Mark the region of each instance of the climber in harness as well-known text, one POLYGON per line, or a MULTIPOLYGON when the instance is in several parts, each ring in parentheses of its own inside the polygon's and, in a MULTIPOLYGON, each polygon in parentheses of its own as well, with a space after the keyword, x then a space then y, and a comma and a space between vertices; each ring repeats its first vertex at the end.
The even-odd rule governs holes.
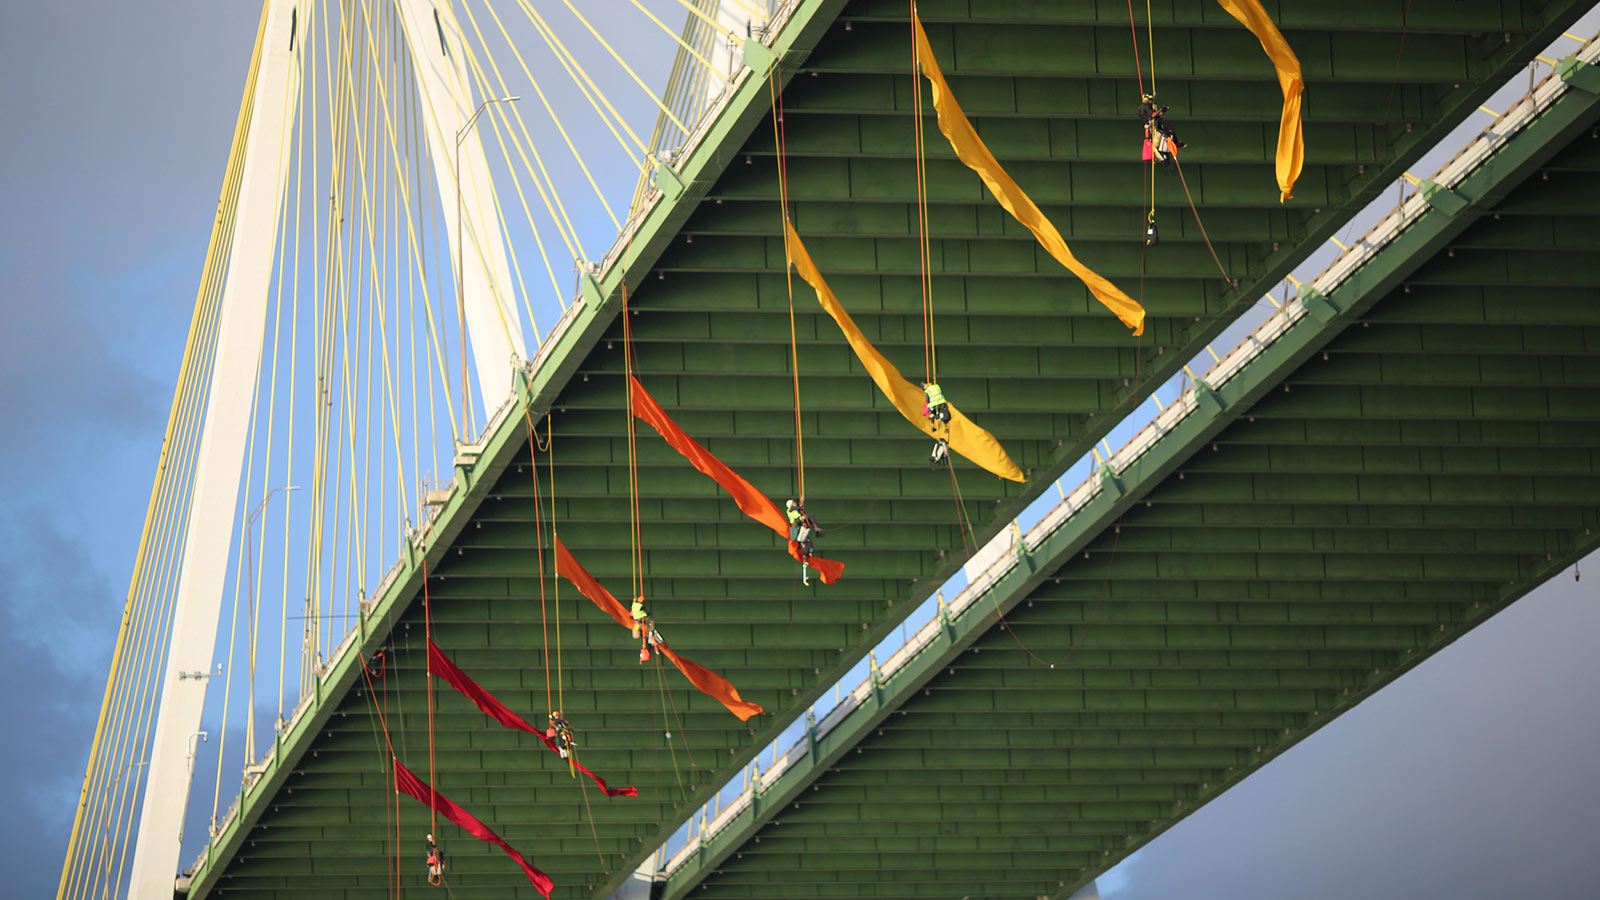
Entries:
POLYGON ((814 548, 813 539, 816 529, 815 523, 805 511, 804 506, 794 499, 788 499, 785 505, 785 513, 789 526, 789 539, 795 542, 799 548, 802 568, 802 584, 809 586, 809 567, 807 561, 812 554, 814 548))
POLYGON ((426 864, 428 868, 428 879, 429 883, 436 886, 442 883, 442 875, 445 865, 442 856, 435 843, 432 833, 426 835, 426 864))
POLYGON ((556 743, 560 757, 564 759, 569 759, 570 751, 576 744, 575 734, 569 721, 557 710, 549 714, 550 725, 546 732, 546 737, 556 743))
POLYGON ((951 417, 949 406, 939 385, 935 382, 923 382, 925 398, 924 414, 929 418, 935 438, 935 443, 929 458, 931 466, 936 467, 948 457, 948 430, 951 417), (945 432, 942 436, 940 430, 945 432))
POLYGON ((630 616, 632 620, 632 636, 641 639, 641 647, 639 657, 641 663, 647 662, 650 658, 650 647, 655 646, 661 643, 661 638, 654 625, 653 620, 645 609, 643 595, 633 598, 630 610, 630 616))
POLYGON ((1186 148, 1186 143, 1176 138, 1172 127, 1164 117, 1170 107, 1164 106, 1156 107, 1154 94, 1145 94, 1139 112, 1144 128, 1144 160, 1157 159, 1167 164, 1169 168, 1175 164, 1176 151, 1186 148))

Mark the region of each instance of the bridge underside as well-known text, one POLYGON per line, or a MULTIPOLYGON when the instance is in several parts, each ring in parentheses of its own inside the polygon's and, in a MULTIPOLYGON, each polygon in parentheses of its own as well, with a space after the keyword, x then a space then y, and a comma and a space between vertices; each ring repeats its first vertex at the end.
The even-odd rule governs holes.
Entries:
MULTIPOLYGON (((1077 646, 1066 667, 1033 668, 1007 635, 986 635, 825 778, 808 801, 750 837, 697 897, 923 896, 932 888, 975 896, 1060 893, 1522 591, 1576 551, 1596 521, 1596 355, 1593 150, 1582 144, 1455 245, 1303 367, 1160 486, 1014 611, 1020 639, 1051 659, 1077 646)), ((442 523, 427 566, 434 638, 468 673, 531 721, 544 721, 544 647, 560 627, 560 706, 579 729, 584 762, 614 782, 637 784, 641 798, 600 798, 531 738, 497 727, 446 687, 435 692, 435 783, 553 876, 558 898, 602 896, 966 557, 950 475, 926 468, 927 443, 885 403, 802 284, 795 298, 808 506, 827 532, 818 551, 849 566, 837 586, 805 588, 774 535, 751 521, 646 428, 637 443, 645 586, 662 631, 680 652, 725 675, 771 714, 742 724, 671 671, 639 664, 628 636, 567 586, 541 580, 526 427, 513 415, 491 439, 442 523)), ((982 541, 995 532, 1246 306, 1218 274, 1173 176, 1156 172, 1161 244, 1143 257, 1138 98, 1128 24, 1114 4, 922 2, 931 39, 978 130, 1089 265, 1145 299, 1151 318, 1142 343, 1126 334, 997 207, 931 128, 928 149, 939 378, 953 401, 995 434, 1030 477, 1016 486, 958 465, 960 495, 982 541)), ((1257 44, 1212 2, 1157 11, 1159 90, 1190 145, 1183 171, 1223 265, 1250 296, 1271 285, 1576 16, 1573 3, 1461 2, 1435 22, 1415 11, 1401 57, 1398 4, 1284 3, 1274 11, 1306 68, 1308 166, 1293 201, 1280 207, 1270 168, 1280 98, 1257 44)), ((789 324, 771 115, 755 110, 716 155, 724 171, 689 184, 673 228, 638 238, 648 257, 629 271, 632 334, 642 382, 686 430, 775 499, 796 491, 789 324)), ((407 578, 363 645, 386 655, 369 691, 357 668, 338 669, 304 733, 280 749, 281 783, 217 843, 191 895, 375 898, 421 888, 426 809, 390 789, 379 711, 402 760, 421 776, 429 770, 420 576, 407 578)), ((865 332, 911 376, 922 348, 905 4, 816 2, 815 51, 784 57, 788 182, 796 227, 865 332)), ((534 400, 555 435, 538 486, 572 552, 620 597, 630 593, 629 485, 621 320, 597 316, 566 361, 572 376, 534 400)), ((441 824, 456 898, 536 896, 500 852, 441 824)))
POLYGON ((1279 339, 1303 359, 1253 363, 1289 369, 1283 377, 1244 370, 1209 428, 1168 438, 1178 443, 1124 474, 1126 506, 1081 541, 1060 540, 1029 590, 979 603, 973 616, 1004 608, 1011 631, 981 626, 975 640, 925 649, 849 733, 827 741, 767 793, 759 817, 742 820, 670 879, 667 897, 774 898, 1062 897, 1270 759, 1600 544, 1600 242, 1593 202, 1600 197, 1600 152, 1594 95, 1576 93, 1586 108, 1562 150, 1502 199, 1460 214, 1481 218, 1431 256, 1368 263, 1387 290, 1333 300, 1353 310, 1316 339, 1279 339))

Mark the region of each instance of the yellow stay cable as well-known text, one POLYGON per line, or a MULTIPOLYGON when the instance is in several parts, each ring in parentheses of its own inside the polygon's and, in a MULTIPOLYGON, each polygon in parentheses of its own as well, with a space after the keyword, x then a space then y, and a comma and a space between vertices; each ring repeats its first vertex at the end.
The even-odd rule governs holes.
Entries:
MULTIPOLYGON (((126 845, 131 832, 131 820, 127 818, 133 810, 143 772, 137 772, 132 791, 126 791, 127 781, 118 786, 118 796, 114 803, 116 821, 111 823, 111 829, 105 836, 120 846, 113 852, 119 861, 117 881, 121 882, 121 872, 126 863, 126 845), (115 836, 119 831, 121 835, 120 841, 115 836)), ((144 713, 140 718, 133 746, 139 748, 138 755, 143 756, 143 751, 155 712, 154 697, 156 681, 150 676, 160 652, 152 654, 150 663, 140 677, 141 684, 148 685, 148 690, 143 691, 146 698, 143 702, 144 713)), ((163 602, 162 620, 166 619, 170 609, 170 598, 163 602)), ((163 624, 157 633, 164 636, 159 639, 164 647, 167 634, 163 624)), ((106 862, 109 869, 112 851, 106 845, 106 862)), ((105 885, 106 890, 111 889, 109 880, 105 885)))
MULTIPOLYGON (((732 30, 710 16, 689 0, 675 0, 694 16, 705 22, 708 26, 731 39, 737 40, 741 37, 732 30)), ((749 8, 744 7, 754 15, 759 15, 749 8)), ((631 0, 638 7, 637 0, 631 0)), ((652 14, 651 19, 656 19, 652 14)), ((660 24, 658 19, 656 24, 660 24)), ((684 49, 689 49, 686 45, 684 49)), ((645 9, 641 6, 641 10, 645 9)))
MULTIPOLYGON (((197 297, 179 375, 170 408, 161 451, 142 529, 124 612, 114 644, 112 658, 78 803, 75 810, 57 893, 57 898, 64 898, 74 874, 73 866, 96 769, 99 764, 108 715, 113 709, 114 690, 137 605, 134 599, 145 570, 146 555, 170 452, 176 449, 173 440, 179 423, 178 414, 185 388, 191 377, 196 340, 203 328, 202 310, 206 307, 204 298, 218 260, 217 252, 221 241, 219 230, 214 228, 209 242, 201 287, 197 297)), ((228 169, 237 169, 242 161, 243 136, 248 124, 249 111, 253 104, 253 89, 247 88, 238 114, 228 169)), ((247 84, 253 85, 264 41, 266 10, 263 6, 253 55, 248 69, 247 84)), ((225 176, 220 205, 228 206, 229 180, 225 176)))
MULTIPOLYGON (((553 52, 554 56, 636 168, 643 166, 639 157, 617 129, 618 124, 631 136, 640 151, 648 153, 646 146, 619 116, 616 124, 606 111, 611 108, 608 100, 603 107, 604 96, 592 92, 586 75, 579 66, 575 71, 576 60, 570 61, 557 37, 549 31, 542 18, 527 0, 517 0, 535 30, 553 52)), ((541 90, 541 100, 547 102, 541 90)), ((535 82, 535 91, 540 90, 535 82)), ((615 110, 611 109, 612 115, 616 115, 615 110)))
MULTIPOLYGON (((424 305, 429 324, 428 329, 434 353, 436 373, 440 383, 448 385, 449 379, 446 370, 448 364, 445 350, 440 341, 440 328, 436 326, 435 314, 417 237, 417 226, 413 213, 410 190, 406 187, 402 192, 402 199, 406 212, 406 228, 413 268, 422 284, 424 305)), ((392 165, 397 173, 403 171, 399 157, 393 122, 386 115, 385 124, 392 165)), ((450 393, 447 389, 444 394, 453 439, 459 442, 465 438, 456 431, 457 420, 450 393)), ((421 100, 413 96, 414 107, 421 113, 421 100)), ((431 229, 437 239, 438 228, 435 220, 435 227, 431 229)), ((386 87, 380 82, 379 89, 386 93, 386 87)), ((418 116, 419 121, 426 123, 426 116, 418 116)), ((421 191, 425 196, 429 196, 431 209, 431 196, 429 192, 421 191)), ((439 268, 436 264, 436 276, 439 268)), ((434 122, 437 129, 437 118, 434 122)))
MULTIPOLYGON (((499 296, 499 287, 492 277, 486 277, 491 299, 507 350, 515 353, 516 349, 505 316, 506 298, 499 296)), ((446 135, 443 130, 440 117, 429 96, 425 111, 428 115, 425 120, 439 138, 440 146, 456 146, 456 152, 449 161, 451 171, 460 164, 454 157, 459 155, 461 147, 456 143, 457 135, 446 135)), ((480 269, 487 274, 490 269, 477 229, 462 229, 464 242, 466 234, 470 234, 480 269)), ((458 23, 452 17, 450 24, 457 41, 456 45, 467 59, 472 59, 471 51, 464 40, 458 23)), ((461 96, 470 97, 470 85, 463 81, 455 85, 461 96)), ((385 124, 391 136, 391 145, 397 143, 392 139, 393 125, 386 113, 385 124)), ((466 414, 470 420, 471 400, 469 393, 464 400, 468 408, 466 414)), ((415 37, 407 32, 408 45, 416 47, 415 37)), ((467 435, 457 435, 457 441, 466 440, 467 435)), ((457 252, 465 256, 466 248, 460 247, 457 252)), ((380 91, 385 90, 379 73, 380 91)), ((463 71, 462 78, 471 77, 463 71)), ((398 169, 398 159, 396 155, 395 164, 398 169)), ((474 197, 481 205, 481 198, 474 197)), ((446 7, 444 11, 448 14, 450 9, 446 7)), ((362 0, 365 9, 366 0, 362 0)))
MULTIPOLYGON (((224 760, 230 708, 231 689, 235 680, 234 655, 238 642, 239 599, 242 586, 249 587, 245 571, 245 559, 243 554, 236 554, 233 584, 233 601, 230 622, 227 660, 224 672, 224 687, 222 717, 217 747, 216 782, 214 788, 213 821, 220 802, 221 775, 224 770, 224 760)), ((246 487, 244 492, 248 504, 249 494, 248 483, 253 467, 259 394, 259 381, 252 385, 246 456, 244 467, 246 487)), ((245 510, 238 523, 239 539, 238 546, 243 549, 247 540, 246 527, 249 511, 245 510)), ((245 760, 246 766, 250 762, 248 755, 245 760)), ((198 756, 198 746, 194 752, 198 756)))
MULTIPOLYGON (((301 95, 299 111, 295 214, 296 224, 291 296, 292 304, 290 327, 290 358, 288 372, 291 389, 289 393, 291 410, 293 406, 293 379, 297 370, 300 296, 302 208, 307 96, 311 98, 312 113, 310 117, 312 172, 312 197, 318 197, 318 136, 316 104, 317 84, 316 42, 310 38, 316 24, 316 4, 310 4, 304 33, 305 65, 310 83, 301 95)), ((277 701, 277 722, 283 722, 283 700, 288 617, 289 552, 293 492, 286 492, 281 575, 281 614, 277 701)), ((298 417, 291 413, 288 417, 284 479, 286 485, 294 470, 295 424, 298 417)), ((312 240, 313 254, 312 284, 315 284, 318 268, 318 239, 320 232, 320 209, 314 201, 311 205, 313 220, 312 240)))
MULTIPOLYGON (((509 120, 503 106, 512 105, 511 114, 516 117, 538 169, 537 174, 513 132, 512 142, 535 185, 570 254, 576 259, 584 259, 586 255, 566 209, 520 114, 513 104, 493 104, 489 112, 504 154, 504 139, 500 131, 501 122, 510 131, 509 120)), ((469 64, 471 75, 484 95, 491 93, 487 76, 474 53, 467 47, 466 58, 469 64)), ((485 46, 485 54, 498 83, 502 97, 510 90, 496 62, 485 46)), ((507 164, 526 209, 526 200, 508 153, 506 156, 507 164)), ((467 10, 475 33, 481 43, 483 37, 469 6, 467 10)))
MULTIPOLYGON (((269 487, 275 429, 275 417, 282 316, 285 260, 290 256, 285 243, 289 213, 288 204, 283 204, 279 238, 279 266, 276 286, 272 357, 270 371, 266 454, 262 470, 262 504, 270 496, 269 487)), ((295 102, 293 109, 285 109, 285 126, 279 152, 280 168, 278 184, 286 184, 288 167, 292 158, 296 164, 295 206, 294 271, 291 276, 298 285, 300 226, 300 180, 303 175, 304 115, 305 103, 295 102), (291 152, 292 141, 298 141, 298 151, 291 152)), ((266 528, 262 527, 256 556, 261 560, 252 594, 255 600, 250 627, 246 731, 247 764, 253 755, 255 746, 255 693, 257 648, 261 602, 260 589, 265 569, 266 528)), ((312 14, 308 12, 305 30, 296 46, 307 48, 305 35, 310 33, 312 14)), ((291 69, 288 78, 304 82, 304 69, 291 69)), ((291 457, 293 417, 289 417, 291 457)), ((302 66, 307 64, 303 49, 300 57, 302 66)), ((292 471, 292 464, 285 467, 286 474, 292 471)), ((291 321, 291 340, 294 325, 291 321)))
MULTIPOLYGON (((150 696, 144 687, 156 664, 156 629, 163 605, 171 599, 166 590, 173 565, 172 548, 186 508, 188 475, 197 450, 201 400, 207 387, 220 301, 221 279, 230 249, 242 168, 242 156, 230 162, 218 228, 212 235, 220 238, 208 254, 208 271, 203 275, 201 297, 205 305, 203 333, 189 336, 200 357, 192 359, 188 351, 179 389, 183 391, 183 407, 176 443, 163 448, 169 458, 157 469, 161 493, 154 547, 136 569, 137 591, 130 585, 137 607, 132 655, 124 658, 123 673, 112 706, 111 754, 102 758, 110 765, 103 767, 98 788, 91 790, 92 812, 82 880, 74 879, 67 890, 75 896, 80 888, 92 890, 86 878, 103 870, 104 879, 110 879, 114 836, 121 829, 125 807, 126 781, 120 774, 135 768, 135 717, 144 722, 148 713, 138 713, 150 696), (138 572, 149 572, 153 564, 154 574, 149 577, 138 572)), ((247 123, 249 113, 242 108, 241 128, 247 123)))
POLYGON ((600 33, 591 25, 586 17, 568 0, 562 0, 563 3, 622 68, 639 87, 676 126, 686 134, 690 133, 691 129, 678 119, 666 105, 657 97, 655 93, 600 33))
MULTIPOLYGON (((703 65, 710 74, 726 84, 732 82, 717 67, 674 32, 637 0, 630 0, 630 3, 644 14, 663 31, 667 33, 678 45, 692 57, 703 65)), ((730 30, 724 30, 725 34, 732 38, 738 37, 730 30)), ((689 4, 684 4, 694 12, 699 13, 698 9, 689 4)))
MULTIPOLYGON (((556 128, 615 227, 620 230, 621 224, 566 129, 564 124, 549 101, 538 81, 531 72, 516 43, 511 38, 491 3, 486 0, 484 4, 509 46, 556 128)), ((558 288, 557 294, 565 309, 565 298, 558 288)), ((630 151, 625 142, 622 149, 630 151)), ((468 6, 469 19, 472 12, 468 6)))
POLYGON ((581 76, 580 88, 587 84, 586 91, 592 91, 594 96, 610 113, 612 118, 629 136, 640 151, 646 151, 646 145, 631 128, 624 117, 619 114, 606 96, 593 81, 576 58, 565 46, 559 37, 528 0, 518 0, 535 25, 537 31, 556 52, 559 59, 575 81, 581 76))
MULTIPOLYGON (((378 270, 374 261, 371 274, 374 280, 374 300, 381 331, 383 390, 383 405, 389 415, 392 441, 397 461, 396 471, 399 499, 403 508, 410 508, 409 492, 406 485, 399 440, 400 429, 395 398, 394 376, 392 372, 388 341, 388 314, 378 270)), ((397 158, 398 150, 393 143, 395 132, 389 117, 387 95, 380 75, 378 80, 380 91, 384 91, 385 117, 387 133, 391 139, 390 147, 396 156, 395 174, 401 173, 397 158)), ((363 180, 363 205, 369 246, 373 244, 372 232, 375 224, 368 201, 366 184, 363 180)), ((357 153, 358 165, 364 173, 367 167, 365 149, 358 143, 357 153)), ((408 218, 410 213, 409 201, 406 197, 408 218)), ((368 38, 370 43, 371 36, 369 27, 368 38)))

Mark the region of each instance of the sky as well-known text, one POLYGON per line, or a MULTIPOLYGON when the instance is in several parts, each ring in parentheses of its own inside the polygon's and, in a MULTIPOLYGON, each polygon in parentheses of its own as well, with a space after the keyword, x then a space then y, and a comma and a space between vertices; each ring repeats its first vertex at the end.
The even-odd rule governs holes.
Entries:
MULTIPOLYGON (((53 891, 85 762, 217 198, 259 6, 184 0, 153 6, 64 0, 46 4, 13 4, 0 37, 0 115, 8 138, 0 148, 0 178, 11 212, 0 226, 0 398, 8 428, 1 444, 11 513, 0 522, 0 615, 10 639, 0 655, 0 712, 8 726, 0 740, 0 809, 0 844, 29 863, 8 877, 8 892, 32 898, 53 891)), ((1583 640, 1600 631, 1598 560, 1589 581, 1564 574, 1382 691, 1163 835, 1101 881, 1102 895, 1113 900, 1178 897, 1326 897, 1332 884, 1375 898, 1444 894, 1465 898, 1527 893, 1566 897, 1589 871, 1587 837, 1600 832, 1600 784, 1590 760, 1600 731, 1589 688, 1600 681, 1600 659, 1583 640)), ((617 12, 617 35, 646 78, 659 81, 672 52, 653 24, 617 12)), ((602 82, 641 131, 654 117, 620 71, 606 70, 602 82)), ((597 251, 608 242, 610 224, 598 210, 585 209, 580 226, 597 251)), ((591 123, 574 135, 582 143, 611 141, 591 123)), ((681 21, 672 3, 650 3, 671 24, 681 21)))

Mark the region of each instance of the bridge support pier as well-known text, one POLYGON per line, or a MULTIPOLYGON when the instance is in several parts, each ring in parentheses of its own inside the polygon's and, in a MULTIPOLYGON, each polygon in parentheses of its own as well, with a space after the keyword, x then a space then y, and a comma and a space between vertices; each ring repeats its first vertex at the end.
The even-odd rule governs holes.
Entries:
POLYGON ((248 87, 249 124, 233 153, 245 156, 221 301, 205 416, 183 546, 179 583, 171 615, 172 626, 131 872, 129 896, 141 900, 171 900, 179 861, 188 782, 189 739, 199 731, 226 580, 251 411, 251 396, 258 375, 280 216, 290 169, 283 157, 289 153, 299 100, 306 22, 297 22, 296 0, 266 0, 253 80, 248 87))

